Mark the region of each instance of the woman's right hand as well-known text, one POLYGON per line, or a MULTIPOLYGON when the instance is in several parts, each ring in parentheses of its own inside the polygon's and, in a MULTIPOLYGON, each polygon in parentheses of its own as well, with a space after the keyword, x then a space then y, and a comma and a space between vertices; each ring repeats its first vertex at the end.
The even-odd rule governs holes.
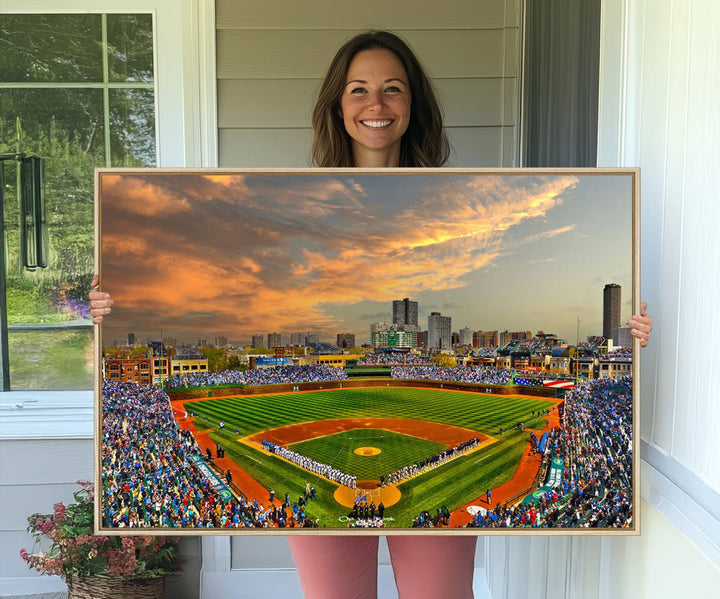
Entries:
POLYGON ((89 294, 90 308, 90 314, 94 324, 98 324, 102 322, 103 318, 111 312, 111 307, 114 303, 110 296, 110 294, 97 290, 99 283, 99 278, 97 274, 93 278, 91 285, 92 289, 89 294))

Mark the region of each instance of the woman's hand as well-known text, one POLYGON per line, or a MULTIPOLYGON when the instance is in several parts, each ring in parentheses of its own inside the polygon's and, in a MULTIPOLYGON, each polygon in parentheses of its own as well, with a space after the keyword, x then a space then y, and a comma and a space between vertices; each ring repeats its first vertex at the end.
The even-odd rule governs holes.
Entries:
POLYGON ((93 289, 89 292, 90 310, 90 314, 94 323, 97 324, 101 323, 106 315, 110 314, 113 301, 110 297, 110 294, 96 290, 99 284, 99 279, 98 275, 94 275, 91 285, 93 289))
POLYGON ((633 315, 627 323, 631 328, 631 334, 639 340, 641 347, 646 347, 649 339, 653 321, 652 317, 646 314, 647 305, 645 302, 641 302, 641 310, 639 315, 633 315))

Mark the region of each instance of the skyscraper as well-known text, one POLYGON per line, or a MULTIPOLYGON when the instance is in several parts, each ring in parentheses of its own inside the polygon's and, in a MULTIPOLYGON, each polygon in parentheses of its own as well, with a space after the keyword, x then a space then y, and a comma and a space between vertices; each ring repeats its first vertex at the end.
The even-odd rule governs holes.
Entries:
POLYGON ((295 332, 290 334, 290 345, 305 345, 305 338, 306 332, 295 332))
POLYGON ((620 326, 621 314, 621 286, 616 284, 606 284, 603 293, 603 336, 607 339, 613 339, 613 334, 615 329, 620 326))
POLYGON ((486 347, 489 348, 498 348, 498 331, 476 331, 473 335, 473 347, 480 348, 486 347))
POLYGON ((428 347, 431 349, 451 349, 452 345, 452 332, 451 317, 447 316, 442 316, 440 312, 432 312, 428 317, 428 347))
POLYGON ((262 346, 263 346, 263 340, 264 336, 261 334, 257 334, 252 336, 251 347, 252 349, 256 349, 262 346))
POLYGON ((408 297, 401 300, 393 300, 393 324, 401 326, 418 326, 418 301, 411 301, 408 297))
POLYGON ((279 333, 268 333, 268 343, 267 347, 270 349, 276 347, 282 347, 281 334, 279 333))
POLYGON ((355 346, 355 335, 351 333, 337 333, 337 347, 343 349, 347 349, 351 348, 355 346))
POLYGON ((473 342, 473 331, 467 326, 459 331, 459 344, 463 346, 471 346, 473 342))

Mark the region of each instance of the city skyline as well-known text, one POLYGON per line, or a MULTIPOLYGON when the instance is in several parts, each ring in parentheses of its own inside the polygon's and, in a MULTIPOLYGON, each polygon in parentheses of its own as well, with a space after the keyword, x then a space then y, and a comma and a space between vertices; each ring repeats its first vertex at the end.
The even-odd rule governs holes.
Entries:
POLYGON ((333 341, 340 332, 355 333, 358 345, 369 340, 370 323, 393 320, 393 301, 407 297, 418 303, 418 321, 423 324, 433 311, 451 317, 455 331, 468 327, 474 330, 545 330, 573 342, 579 317, 582 336, 602 333, 602 287, 610 283, 623 286, 622 323, 631 315, 631 214, 632 180, 631 175, 445 174, 382 175, 364 174, 230 174, 149 172, 145 173, 103 173, 101 186, 103 235, 102 267, 103 287, 114 295, 116 307, 103 325, 107 339, 126 337, 129 330, 139 338, 157 338, 161 330, 179 340, 224 337, 249 344, 253 335, 314 330, 323 341, 333 341))

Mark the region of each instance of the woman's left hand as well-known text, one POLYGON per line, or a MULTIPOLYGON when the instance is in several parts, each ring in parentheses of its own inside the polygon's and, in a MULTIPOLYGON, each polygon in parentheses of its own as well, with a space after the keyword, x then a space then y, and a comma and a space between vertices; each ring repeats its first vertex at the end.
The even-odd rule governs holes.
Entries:
POLYGON ((647 305, 645 302, 641 302, 641 309, 640 314, 633 315, 627 323, 631 328, 631 334, 639 340, 641 347, 646 347, 649 339, 653 321, 652 317, 646 314, 647 305))

